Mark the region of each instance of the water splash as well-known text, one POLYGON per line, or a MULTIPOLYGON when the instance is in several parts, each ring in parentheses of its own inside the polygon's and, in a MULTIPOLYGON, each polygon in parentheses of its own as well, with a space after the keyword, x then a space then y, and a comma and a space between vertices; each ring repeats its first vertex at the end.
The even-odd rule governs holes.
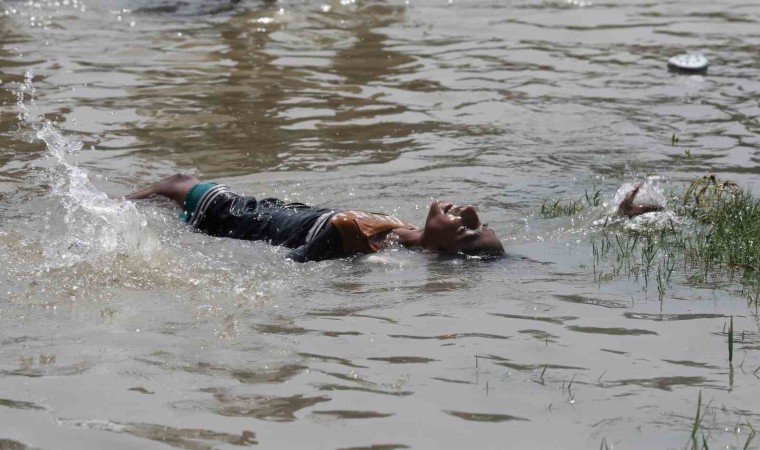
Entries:
POLYGON ((33 83, 34 71, 31 69, 25 73, 24 82, 20 84, 19 89, 16 93, 17 105, 19 109, 18 120, 21 122, 36 126, 43 117, 38 108, 35 101, 36 89, 33 83), (27 95, 29 98, 28 102, 26 101, 27 95))
POLYGON ((45 143, 48 157, 53 161, 46 174, 49 178, 54 206, 47 212, 44 243, 45 266, 49 268, 66 267, 85 262, 93 263, 120 256, 131 256, 149 260, 158 248, 158 239, 147 227, 147 220, 133 205, 123 200, 112 199, 92 185, 86 171, 68 159, 83 147, 83 142, 62 134, 51 121, 45 120, 36 105, 34 97, 36 92, 33 82, 34 73, 30 70, 26 75, 25 80, 17 95, 20 111, 19 120, 29 125, 36 132, 35 136, 45 143))
POLYGON ((684 223, 685 219, 676 215, 673 211, 667 209, 667 194, 668 182, 666 178, 661 176, 650 176, 643 181, 634 201, 634 204, 653 204, 663 207, 662 211, 651 212, 629 219, 618 214, 617 209, 625 197, 634 189, 636 182, 624 183, 617 191, 611 203, 605 205, 605 212, 603 217, 593 222, 592 226, 605 226, 619 224, 624 228, 633 231, 653 230, 672 227, 676 225, 684 223))
MULTIPOLYGON (((634 200, 634 204, 655 204, 663 207, 667 207, 667 197, 666 195, 667 181, 663 176, 650 176, 643 181, 640 189, 634 200)), ((615 195, 612 205, 616 208, 621 203, 623 199, 634 187, 636 183, 633 182, 629 183, 624 183, 618 190, 615 195)))

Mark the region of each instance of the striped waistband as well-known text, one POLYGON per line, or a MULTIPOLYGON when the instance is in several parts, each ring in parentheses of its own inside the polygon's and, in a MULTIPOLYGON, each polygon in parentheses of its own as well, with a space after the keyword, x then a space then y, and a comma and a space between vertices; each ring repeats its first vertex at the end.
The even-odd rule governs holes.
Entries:
POLYGON ((310 244, 317 235, 329 224, 330 218, 337 213, 334 211, 330 211, 319 216, 315 223, 310 229, 306 237, 305 242, 306 245, 310 244))
MULTIPOLYGON (((224 185, 213 185, 203 193, 192 211, 187 211, 189 214, 185 221, 192 227, 196 228, 203 216, 204 216, 207 209, 213 202, 216 198, 225 193, 231 192, 230 188, 224 185)), ((190 207, 192 205, 186 205, 190 207)))

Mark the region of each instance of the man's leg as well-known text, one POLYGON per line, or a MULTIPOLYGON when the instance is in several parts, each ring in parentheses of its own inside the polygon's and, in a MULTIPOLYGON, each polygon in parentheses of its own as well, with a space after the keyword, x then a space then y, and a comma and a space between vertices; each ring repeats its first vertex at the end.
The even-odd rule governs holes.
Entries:
POLYGON ((200 181, 191 175, 177 173, 146 189, 132 193, 126 196, 125 199, 132 200, 150 198, 158 195, 170 198, 175 201, 178 205, 183 206, 186 197, 191 188, 200 181))

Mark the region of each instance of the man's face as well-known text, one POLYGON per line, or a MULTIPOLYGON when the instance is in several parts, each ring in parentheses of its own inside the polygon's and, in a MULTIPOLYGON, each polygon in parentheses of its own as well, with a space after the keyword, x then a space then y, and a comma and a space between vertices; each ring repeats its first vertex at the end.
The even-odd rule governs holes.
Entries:
POLYGON ((430 207, 424 229, 422 245, 424 248, 442 253, 457 253, 495 255, 504 255, 504 250, 502 244, 491 229, 483 225, 474 206, 470 205, 459 206, 447 201, 434 201, 430 207))

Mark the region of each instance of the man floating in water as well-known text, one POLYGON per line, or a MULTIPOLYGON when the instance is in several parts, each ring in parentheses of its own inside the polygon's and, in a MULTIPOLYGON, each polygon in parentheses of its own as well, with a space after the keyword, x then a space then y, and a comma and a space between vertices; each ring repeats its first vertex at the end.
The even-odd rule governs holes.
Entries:
MULTIPOLYGON (((483 223, 473 205, 458 206, 446 201, 434 201, 430 206, 424 227, 419 228, 393 216, 354 210, 340 210, 314 207, 299 203, 287 203, 275 198, 258 199, 233 193, 227 186, 209 182, 201 182, 191 175, 175 174, 146 189, 127 195, 125 199, 132 200, 161 196, 172 199, 183 208, 182 218, 195 230, 213 236, 255 241, 259 240, 293 249, 289 257, 298 262, 315 261, 338 258, 356 254, 374 253, 396 245, 441 254, 461 254, 491 257, 499 257, 505 254, 502 244, 493 231, 483 223)), ((662 210, 663 206, 650 204, 633 205, 633 202, 642 185, 639 181, 623 199, 618 208, 618 214, 629 217, 662 210)))
POLYGON ((493 231, 483 223, 472 205, 458 206, 446 201, 435 201, 431 204, 424 227, 419 228, 390 215, 352 210, 339 210, 313 207, 300 203, 287 203, 275 198, 258 199, 234 193, 226 186, 210 182, 202 182, 190 175, 176 174, 148 188, 128 195, 126 199, 131 200, 162 196, 170 198, 182 207, 184 220, 196 230, 213 236, 255 241, 259 240, 293 249, 289 257, 298 262, 317 261, 359 254, 374 253, 396 245, 435 253, 476 255, 499 258, 505 254, 502 244, 493 231))

